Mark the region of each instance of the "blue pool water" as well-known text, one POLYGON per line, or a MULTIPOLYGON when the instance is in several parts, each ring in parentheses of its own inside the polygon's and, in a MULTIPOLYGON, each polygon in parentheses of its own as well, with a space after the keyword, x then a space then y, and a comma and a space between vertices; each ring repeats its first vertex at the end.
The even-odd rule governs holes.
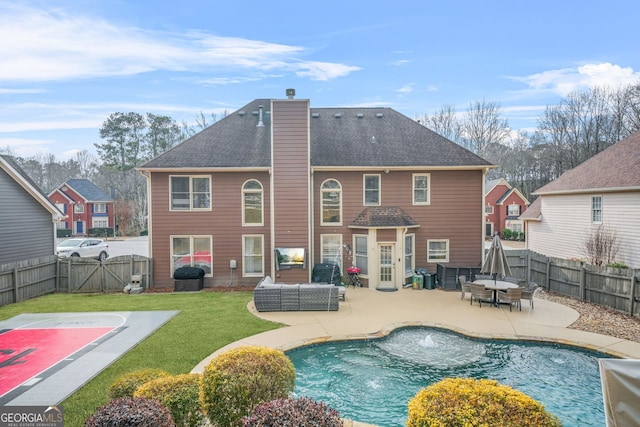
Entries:
POLYGON ((544 404, 547 410, 559 417, 565 427, 576 426, 603 426, 605 422, 598 362, 598 358, 610 356, 559 345, 499 340, 478 340, 440 329, 419 327, 398 329, 385 338, 362 341, 345 341, 305 347, 287 352, 296 369, 295 396, 307 396, 325 403, 338 411, 342 417, 386 427, 404 426, 407 418, 407 403, 420 389, 448 377, 466 377, 494 379, 523 392, 544 404))

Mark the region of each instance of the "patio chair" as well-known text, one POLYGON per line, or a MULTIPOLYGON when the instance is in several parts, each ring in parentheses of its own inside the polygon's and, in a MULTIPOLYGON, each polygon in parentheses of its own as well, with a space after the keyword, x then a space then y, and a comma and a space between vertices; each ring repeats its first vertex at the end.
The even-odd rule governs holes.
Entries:
POLYGON ((475 275, 475 280, 494 280, 494 278, 492 275, 488 275, 478 274, 479 275, 475 275))
POLYGON ((521 312, 521 300, 523 289, 519 287, 515 288, 510 288, 505 291, 497 291, 497 302, 500 304, 509 304, 510 310, 511 312, 513 305, 518 306, 521 312))
POLYGON ((540 288, 540 286, 535 283, 528 283, 526 287, 523 287, 521 298, 523 300, 528 300, 530 304, 530 309, 534 309, 534 298, 536 293, 540 288))
POLYGON ((471 283, 466 281, 466 276, 462 275, 458 277, 458 282, 461 288, 461 299, 462 301, 465 297, 466 293, 469 292, 470 294, 470 289, 469 284, 471 283))
POLYGON ((493 304, 493 291, 489 289, 486 289, 484 285, 471 283, 469 284, 471 293, 470 304, 472 305, 474 300, 478 302, 481 308, 483 302, 493 304))

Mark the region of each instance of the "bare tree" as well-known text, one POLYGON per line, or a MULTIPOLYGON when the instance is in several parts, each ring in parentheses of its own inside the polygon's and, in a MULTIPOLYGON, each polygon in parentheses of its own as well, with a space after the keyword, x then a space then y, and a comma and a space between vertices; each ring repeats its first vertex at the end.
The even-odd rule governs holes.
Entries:
POLYGON ((509 128, 508 121, 502 117, 502 111, 500 105, 495 102, 489 102, 484 99, 471 104, 466 112, 462 123, 463 145, 470 150, 483 157, 488 146, 492 144, 504 144, 511 132, 509 128))
POLYGON ((441 109, 431 116, 425 114, 422 119, 423 125, 450 140, 456 142, 460 141, 462 133, 462 126, 460 122, 457 118, 455 109, 452 105, 441 105, 441 109))
POLYGON ((616 255, 619 249, 619 245, 617 241, 617 235, 616 231, 611 229, 601 223, 597 228, 591 230, 585 237, 581 245, 582 250, 589 263, 595 265, 607 265, 614 261, 616 255))

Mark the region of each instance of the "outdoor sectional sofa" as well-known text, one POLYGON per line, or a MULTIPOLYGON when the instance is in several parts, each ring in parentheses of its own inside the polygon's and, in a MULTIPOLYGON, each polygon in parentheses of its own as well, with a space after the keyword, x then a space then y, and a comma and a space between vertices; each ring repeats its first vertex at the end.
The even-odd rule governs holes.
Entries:
POLYGON ((319 283, 297 284, 290 284, 274 283, 270 277, 266 275, 258 284, 254 290, 254 303, 257 310, 261 312, 272 311, 337 311, 339 307, 339 299, 341 296, 344 300, 345 291, 344 287, 331 284, 319 283))

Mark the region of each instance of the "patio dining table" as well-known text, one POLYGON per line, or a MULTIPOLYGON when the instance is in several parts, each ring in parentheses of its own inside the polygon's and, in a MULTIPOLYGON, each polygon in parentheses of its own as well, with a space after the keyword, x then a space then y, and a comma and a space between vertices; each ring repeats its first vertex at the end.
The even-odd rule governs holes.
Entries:
POLYGON ((511 288, 517 288, 518 286, 517 284, 505 281, 488 279, 478 279, 472 283, 480 284, 484 285, 486 289, 493 290, 493 304, 497 306, 497 290, 505 290, 511 288))

